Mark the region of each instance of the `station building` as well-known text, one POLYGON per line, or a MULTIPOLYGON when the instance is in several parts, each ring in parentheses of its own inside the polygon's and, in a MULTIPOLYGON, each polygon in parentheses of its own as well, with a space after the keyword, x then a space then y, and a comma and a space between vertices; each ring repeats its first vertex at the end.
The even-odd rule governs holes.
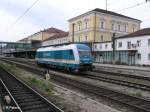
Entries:
MULTIPOLYGON (((66 34, 66 32, 56 28, 50 27, 52 28, 45 29, 36 33, 33 34, 29 36, 18 41, 17 43, 19 43, 24 44, 22 43, 28 44, 32 47, 28 48, 27 50, 25 46, 24 49, 17 51, 19 50, 15 51, 11 51, 6 53, 8 57, 9 56, 19 57, 26 58, 35 58, 36 50, 40 47, 42 47, 43 43, 44 42, 45 42, 44 44, 46 44, 46 40, 48 40, 48 39, 56 37, 56 35, 62 34, 66 34)), ((49 44, 46 45, 50 46, 49 44)))
POLYGON ((59 33, 55 35, 54 35, 51 37, 47 39, 46 39, 42 42, 42 46, 47 46, 56 45, 65 44, 69 43, 68 32, 62 32, 64 33, 59 33))
POLYGON ((92 43, 96 42, 100 42, 111 41, 112 39, 112 34, 115 33, 117 38, 118 37, 124 35, 140 30, 140 25, 141 21, 137 19, 136 19, 123 15, 110 11, 96 8, 96 9, 90 11, 75 17, 68 20, 69 24, 69 38, 70 42, 92 42, 92 43))
POLYGON ((141 21, 137 19, 126 16, 121 14, 106 10, 95 8, 97 9, 92 10, 80 15, 75 17, 68 20, 69 24, 69 38, 70 42, 86 42, 90 45, 95 62, 108 63, 112 63, 113 60, 117 60, 115 62, 118 64, 128 64, 133 65, 136 63, 135 60, 136 57, 135 56, 136 50, 132 47, 129 53, 128 49, 124 50, 116 50, 114 54, 113 50, 114 52, 113 45, 113 34, 115 34, 115 42, 117 38, 140 30, 140 27, 141 21), (115 57, 114 55, 115 53, 115 57), (127 57, 128 55, 128 59, 127 57))
POLYGON ((18 41, 21 43, 30 43, 34 49, 31 49, 31 52, 35 52, 37 48, 45 46, 64 45, 64 44, 75 43, 84 43, 90 46, 91 48, 94 59, 95 62, 102 63, 112 63, 115 61, 116 64, 140 65, 149 65, 149 60, 148 62, 149 56, 149 50, 146 45, 145 47, 143 41, 147 42, 149 37, 149 28, 140 30, 140 26, 141 22, 140 20, 123 15, 111 11, 96 8, 96 9, 92 10, 68 20, 69 24, 69 32, 66 32, 59 29, 55 28, 52 27, 38 32, 21 40, 18 41), (145 51, 141 49, 143 49, 148 49, 145 51), (113 34, 115 34, 115 37, 113 37, 113 34))
POLYGON ((52 28, 45 29, 36 33, 33 34, 29 36, 18 41, 18 42, 29 43, 31 44, 33 48, 38 48, 42 46, 42 42, 45 40, 50 38, 57 34, 61 33, 65 33, 66 32, 59 29, 51 27, 52 28))
POLYGON ((150 28, 146 28, 127 35, 121 36, 115 39, 114 44, 115 44, 115 48, 114 51, 112 46, 113 42, 111 41, 104 42, 94 43, 94 52, 97 52, 97 55, 94 55, 95 62, 102 63, 112 63, 115 59, 116 64, 120 64, 135 65, 150 65, 150 28), (113 58, 113 51, 114 53, 114 59, 113 58))

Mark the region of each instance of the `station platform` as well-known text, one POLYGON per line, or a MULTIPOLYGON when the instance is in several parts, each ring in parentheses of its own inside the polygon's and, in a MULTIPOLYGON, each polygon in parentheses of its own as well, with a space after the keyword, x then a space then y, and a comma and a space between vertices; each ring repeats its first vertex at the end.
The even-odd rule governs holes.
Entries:
POLYGON ((134 70, 138 70, 149 71, 150 73, 150 67, 138 66, 133 66, 125 65, 121 65, 107 64, 95 63, 92 65, 97 66, 110 67, 117 68, 130 69, 134 70))
POLYGON ((121 73, 125 74, 132 75, 140 76, 150 78, 150 67, 139 66, 135 66, 121 65, 108 64, 94 63, 93 65, 97 68, 94 68, 98 71, 105 71, 115 73, 121 73))

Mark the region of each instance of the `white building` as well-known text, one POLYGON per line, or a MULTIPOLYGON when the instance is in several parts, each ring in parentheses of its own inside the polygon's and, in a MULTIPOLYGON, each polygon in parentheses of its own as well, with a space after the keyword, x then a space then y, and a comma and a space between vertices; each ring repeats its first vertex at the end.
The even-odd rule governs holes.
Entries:
POLYGON ((65 33, 60 33, 53 36, 47 39, 42 42, 42 46, 58 45, 61 44, 69 43, 68 32, 63 32, 65 33))
MULTIPOLYGON (((115 43, 115 61, 119 64, 139 65, 150 65, 150 28, 146 28, 141 30, 140 30, 130 34, 120 37, 116 38, 115 43)), ((112 63, 113 57, 113 53, 112 42, 107 42, 103 43, 95 43, 93 48, 94 52, 97 52, 97 54, 95 53, 94 57, 96 62, 108 63, 112 63)))

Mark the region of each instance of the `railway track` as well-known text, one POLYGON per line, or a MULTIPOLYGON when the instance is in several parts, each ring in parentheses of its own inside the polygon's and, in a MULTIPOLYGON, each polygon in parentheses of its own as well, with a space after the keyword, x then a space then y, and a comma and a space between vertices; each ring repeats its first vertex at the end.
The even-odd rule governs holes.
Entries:
POLYGON ((135 112, 150 112, 150 101, 148 100, 143 99, 135 97, 125 94, 115 91, 111 90, 101 87, 93 85, 91 85, 87 83, 77 80, 64 78, 65 77, 56 76, 52 79, 60 82, 64 83, 68 85, 72 85, 71 86, 79 89, 85 92, 93 94, 97 96, 106 98, 114 101, 125 105, 128 106, 129 106, 134 109, 135 112))
POLYGON ((13 98, 17 105, 17 106, 20 110, 20 112, 64 112, 52 103, 47 100, 47 99, 42 96, 37 92, 30 87, 22 81, 6 71, 2 68, 0 68, 0 77, 3 81, 7 88, 8 88, 9 92, 13 98))
POLYGON ((0 99, 2 110, 3 111, 5 112, 6 111, 10 112, 9 111, 21 112, 21 110, 16 102, 12 96, 8 89, 0 77, 0 99))
POLYGON ((3 57, 0 57, 0 59, 7 59, 12 61, 16 61, 19 62, 24 63, 35 66, 37 65, 35 61, 32 61, 28 59, 22 58, 15 58, 17 59, 13 58, 3 57))
MULTIPOLYGON (((93 71, 94 72, 89 71, 87 72, 82 72, 79 74, 83 74, 79 76, 83 76, 82 75, 87 78, 88 78, 101 81, 110 83, 124 86, 131 87, 137 89, 143 90, 146 91, 150 91, 150 80, 149 78, 145 78, 137 76, 131 75, 122 74, 108 73, 103 73, 103 72, 101 73, 93 71)), ((18 60, 20 61, 13 59, 10 60, 12 61, 16 61, 21 63, 25 63, 31 65, 33 65, 28 63, 31 63, 27 61, 27 62, 22 60, 18 60)), ((78 75, 78 73, 73 73, 76 75, 78 75)))
MULTIPOLYGON (((136 112, 150 112, 150 101, 145 99, 133 96, 127 94, 112 90, 101 87, 94 85, 87 83, 89 82, 84 82, 80 80, 77 80, 65 77, 62 75, 56 75, 58 74, 62 74, 62 73, 54 71, 51 71, 51 74, 53 74, 51 78, 55 81, 57 81, 70 86, 81 90, 87 93, 89 93, 97 96, 106 98, 125 105, 130 107, 131 108, 136 112)), ((32 70, 32 72, 36 72, 34 73, 39 74, 41 75, 43 73, 41 73, 42 71, 30 66, 23 64, 19 63, 17 64, 21 67, 23 67, 24 65, 25 69, 32 70)))
POLYGON ((84 73, 86 72, 82 73, 86 75, 85 77, 96 80, 104 81, 105 82, 112 83, 120 85, 134 88, 139 89, 146 91, 150 91, 150 81, 147 79, 142 79, 130 77, 125 77, 120 75, 118 76, 114 74, 109 74, 111 73, 107 74, 94 72, 87 71, 89 72, 84 73))

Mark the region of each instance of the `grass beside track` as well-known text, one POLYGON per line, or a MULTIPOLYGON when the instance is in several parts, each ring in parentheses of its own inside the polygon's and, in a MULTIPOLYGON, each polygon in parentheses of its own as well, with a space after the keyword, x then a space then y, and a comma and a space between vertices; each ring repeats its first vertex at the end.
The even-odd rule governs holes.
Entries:
POLYGON ((25 80, 32 85, 39 88, 39 89, 43 90, 46 94, 51 95, 52 93, 52 85, 48 82, 46 83, 40 79, 37 78, 33 76, 27 76, 29 77, 25 77, 25 80))
POLYGON ((11 65, 3 62, 0 62, 0 67, 2 67, 11 73, 19 77, 23 80, 25 81, 30 85, 35 87, 36 88, 37 88, 45 93, 50 96, 51 95, 53 94, 52 90, 53 88, 52 84, 48 81, 45 80, 41 78, 39 78, 33 75, 28 73, 28 74, 24 72, 22 71, 24 70, 20 70, 22 69, 16 67, 15 65, 11 65))

